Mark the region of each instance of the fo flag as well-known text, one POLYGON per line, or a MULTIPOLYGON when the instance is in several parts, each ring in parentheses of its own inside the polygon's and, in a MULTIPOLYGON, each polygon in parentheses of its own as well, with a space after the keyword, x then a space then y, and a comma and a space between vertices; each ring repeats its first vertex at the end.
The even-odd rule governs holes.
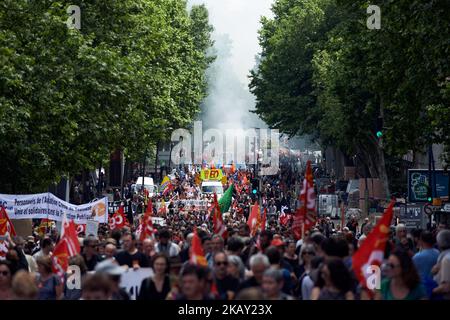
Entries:
POLYGON ((190 263, 196 265, 202 266, 203 267, 207 267, 208 265, 206 258, 205 258, 203 249, 200 237, 199 237, 197 232, 197 228, 195 226, 194 231, 194 237, 193 235, 190 251, 190 263))
POLYGON ((109 222, 109 226, 111 230, 120 229, 124 227, 128 224, 124 213, 124 209, 123 205, 121 205, 118 210, 114 213, 112 217, 110 217, 109 222))
POLYGON ((316 199, 314 191, 313 183, 313 179, 311 165, 311 161, 307 161, 306 172, 305 177, 303 181, 303 187, 300 196, 301 207, 295 213, 292 227, 294 235, 296 239, 300 239, 302 237, 302 233, 312 228, 316 223, 317 218, 316 215, 316 199))
POLYGON ((219 204, 217 200, 217 196, 214 192, 214 197, 212 209, 212 213, 214 230, 214 234, 219 234, 224 240, 227 236, 227 230, 225 224, 224 224, 222 215, 219 204))
POLYGON ((393 207, 396 200, 392 200, 385 212, 375 227, 363 242, 361 246, 352 257, 352 267, 355 274, 363 288, 368 288, 367 284, 370 277, 373 275, 371 266, 380 266, 383 260, 386 244, 389 238, 390 227, 393 216, 393 207))

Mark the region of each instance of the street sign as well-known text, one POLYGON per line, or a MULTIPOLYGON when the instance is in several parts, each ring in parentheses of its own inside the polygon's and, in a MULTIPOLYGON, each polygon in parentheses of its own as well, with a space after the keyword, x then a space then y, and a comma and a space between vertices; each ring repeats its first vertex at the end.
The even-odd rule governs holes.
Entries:
MULTIPOLYGON (((427 202, 428 195, 429 179, 429 173, 427 169, 408 169, 408 198, 410 202, 427 202)), ((449 174, 444 172, 441 168, 441 170, 435 170, 436 184, 436 191, 435 198, 448 198, 449 194, 449 174)))
POLYGON ((399 217, 400 223, 402 223, 406 225, 407 229, 422 228, 424 227, 424 220, 423 216, 424 210, 424 206, 421 204, 407 204, 406 209, 401 208, 399 217))
POLYGON ((443 206, 443 211, 448 212, 450 212, 450 203, 448 203, 443 206))
POLYGON ((424 207, 424 213, 428 214, 426 215, 431 215, 433 212, 433 207, 431 205, 427 204, 424 207))

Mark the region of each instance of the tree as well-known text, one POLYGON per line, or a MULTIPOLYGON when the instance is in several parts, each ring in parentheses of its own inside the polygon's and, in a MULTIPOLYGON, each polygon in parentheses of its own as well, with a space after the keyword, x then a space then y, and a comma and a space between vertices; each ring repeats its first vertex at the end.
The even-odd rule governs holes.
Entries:
POLYGON ((211 60, 207 53, 210 29, 205 8, 195 8, 192 19, 186 9, 186 2, 182 0, 129 0, 109 2, 92 0, 81 3, 82 30, 69 30, 66 26, 68 1, 44 1, 4 0, 0 6, 0 49, 1 54, 0 97, 0 151, 1 155, 0 192, 40 192, 53 182, 57 182, 64 175, 70 175, 95 168, 101 161, 106 162, 111 152, 120 148, 131 158, 139 159, 169 132, 164 128, 187 125, 199 110, 199 105, 206 92, 205 71, 211 60))
POLYGON ((356 155, 371 176, 381 178, 389 195, 385 158, 392 164, 397 163, 408 150, 421 151, 427 145, 434 142, 448 144, 448 127, 442 119, 448 119, 448 97, 445 93, 446 79, 450 73, 448 57, 449 1, 381 1, 377 3, 381 8, 381 30, 369 30, 366 26, 368 1, 337 0, 333 1, 307 0, 278 0, 273 7, 275 17, 271 20, 264 19, 260 35, 260 42, 263 49, 260 66, 252 75, 251 89, 257 97, 257 113, 272 126, 277 126, 284 132, 291 134, 312 134, 324 146, 330 145, 339 148, 348 156, 356 155), (384 126, 382 140, 375 135, 375 129, 378 118, 382 118, 384 126))

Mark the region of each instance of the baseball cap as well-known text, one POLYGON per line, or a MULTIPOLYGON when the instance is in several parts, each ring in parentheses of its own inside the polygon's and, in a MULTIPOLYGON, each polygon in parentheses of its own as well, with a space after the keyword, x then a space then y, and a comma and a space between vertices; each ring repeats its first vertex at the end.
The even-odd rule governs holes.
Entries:
POLYGON ((105 274, 114 276, 118 275, 122 275, 125 271, 124 269, 116 264, 110 259, 107 259, 103 261, 96 265, 95 270, 96 272, 101 273, 105 273, 105 274))

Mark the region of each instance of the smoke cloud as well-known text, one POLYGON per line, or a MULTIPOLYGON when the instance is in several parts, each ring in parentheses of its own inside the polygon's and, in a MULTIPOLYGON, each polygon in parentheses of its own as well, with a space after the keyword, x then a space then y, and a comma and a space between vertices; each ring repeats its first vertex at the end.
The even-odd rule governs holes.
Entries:
POLYGON ((211 65, 207 73, 209 89, 207 98, 203 101, 201 119, 205 129, 213 127, 221 130, 230 129, 267 128, 266 124, 256 115, 250 112, 255 106, 255 98, 249 91, 248 87, 250 70, 254 68, 256 61, 255 57, 261 50, 258 43, 258 31, 260 27, 260 16, 271 16, 270 8, 274 0, 188 0, 188 6, 205 4, 209 11, 210 22, 214 28, 213 39, 215 43, 212 53, 217 57, 215 62, 211 65))

